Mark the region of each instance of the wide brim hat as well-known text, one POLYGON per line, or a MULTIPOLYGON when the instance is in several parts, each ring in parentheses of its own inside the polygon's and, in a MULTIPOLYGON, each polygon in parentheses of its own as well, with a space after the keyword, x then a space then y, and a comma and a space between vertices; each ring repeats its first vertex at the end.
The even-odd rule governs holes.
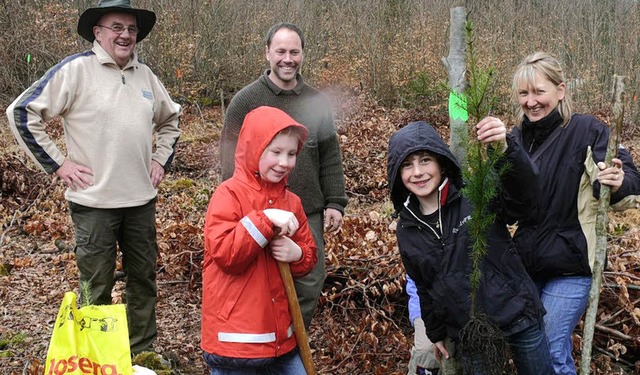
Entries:
POLYGON ((130 0, 100 0, 98 6, 94 8, 89 8, 82 13, 79 19, 77 29, 78 34, 88 41, 93 42, 95 38, 93 31, 93 27, 97 24, 101 17, 109 13, 127 13, 134 14, 137 19, 137 26, 139 30, 136 39, 137 42, 141 41, 148 35, 155 24, 156 20, 156 14, 150 10, 132 8, 130 0))

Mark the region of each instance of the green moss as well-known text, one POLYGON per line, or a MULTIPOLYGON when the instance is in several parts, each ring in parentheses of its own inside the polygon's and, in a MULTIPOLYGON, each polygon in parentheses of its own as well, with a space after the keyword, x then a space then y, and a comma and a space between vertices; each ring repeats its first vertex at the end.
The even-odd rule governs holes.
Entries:
POLYGON ((171 375, 172 371, 167 361, 162 359, 162 357, 156 353, 147 351, 137 354, 132 360, 132 364, 144 367, 155 371, 157 375, 171 375))
POLYGON ((15 351, 10 349, 15 349, 18 347, 26 345, 26 340, 28 337, 26 333, 21 332, 16 334, 5 337, 0 338, 0 358, 7 358, 15 356, 15 351))
POLYGON ((196 102, 200 105, 204 107, 211 106, 220 105, 220 99, 208 97, 200 97, 196 99, 196 102))
POLYGON ((172 182, 171 186, 169 188, 172 190, 182 190, 191 188, 194 186, 194 182, 192 179, 186 178, 181 178, 172 182))
POLYGON ((7 263, 0 263, 0 276, 9 276, 13 267, 11 264, 7 263))
POLYGON ((28 337, 26 333, 24 333, 20 332, 12 336, 9 340, 9 345, 20 345, 25 343, 27 337, 28 337))

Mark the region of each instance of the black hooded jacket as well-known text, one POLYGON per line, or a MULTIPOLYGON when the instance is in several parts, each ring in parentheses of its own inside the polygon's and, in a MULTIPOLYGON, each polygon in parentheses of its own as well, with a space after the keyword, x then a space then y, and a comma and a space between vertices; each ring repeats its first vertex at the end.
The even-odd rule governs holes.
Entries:
MULTIPOLYGON (((413 122, 393 134, 389 142, 387 171, 391 192, 391 199, 400 216, 396 234, 403 263, 407 273, 416 282, 422 313, 428 337, 435 343, 447 337, 457 341, 460 329, 469 321, 471 288, 469 278, 473 266, 469 254, 473 240, 468 232, 467 222, 470 218, 471 205, 459 190, 463 185, 459 163, 434 128, 424 122, 413 122), (438 160, 445 171, 439 193, 438 225, 434 227, 425 221, 416 198, 403 185, 400 175, 401 162, 408 156, 417 151, 426 151, 439 155, 438 160)), ((488 235, 488 252, 481 266, 482 274, 481 284, 477 293, 477 309, 487 314, 495 320, 506 335, 514 334, 539 322, 545 312, 534 283, 527 274, 510 236, 507 225, 523 218, 534 209, 536 192, 535 168, 516 139, 508 135, 508 145, 503 162, 508 162, 509 166, 501 179, 498 197, 489 209, 497 215, 488 235)))
MULTIPOLYGON (((526 118, 522 126, 513 129, 512 134, 526 146, 532 161, 539 169, 538 213, 520 222, 514 238, 529 273, 533 279, 543 281, 549 278, 572 276, 590 276, 595 256, 596 242, 596 219, 600 193, 600 185, 597 179, 598 170, 596 162, 605 160, 610 132, 608 127, 591 115, 573 114, 569 123, 563 127, 561 115, 556 110, 534 124, 526 118)), ((609 198, 612 209, 621 210, 635 207, 640 201, 640 173, 634 163, 629 151, 619 146, 617 157, 623 162, 624 178, 622 186, 609 198)))

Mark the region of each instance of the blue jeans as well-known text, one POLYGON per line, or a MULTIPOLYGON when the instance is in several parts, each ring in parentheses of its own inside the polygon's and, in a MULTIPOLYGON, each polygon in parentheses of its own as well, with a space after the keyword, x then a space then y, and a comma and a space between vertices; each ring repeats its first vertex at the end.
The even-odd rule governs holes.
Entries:
POLYGON ((537 282, 543 304, 547 312, 544 318, 544 323, 547 336, 554 370, 556 374, 577 374, 572 353, 572 334, 586 308, 592 279, 590 276, 573 276, 571 277, 561 277, 549 279, 544 282, 537 282))
POLYGON ((203 354, 206 363, 211 369, 210 375, 306 375, 306 371, 303 364, 297 348, 281 356, 272 358, 253 358, 249 359, 243 358, 232 358, 219 356, 205 352, 203 354))
MULTIPOLYGON (((538 324, 535 324, 521 331, 506 337, 506 339, 512 352, 518 375, 553 375, 554 371, 552 366, 549 349, 548 342, 544 332, 542 321, 538 324)), ((459 367, 451 367, 448 365, 441 367, 441 373, 445 374, 456 375, 462 374, 462 369, 459 367)), ((472 375, 484 375, 481 364, 481 358, 475 358, 472 363, 478 363, 472 371, 472 375)))
POLYGON ((552 366, 548 341, 541 323, 533 325, 520 332, 511 335, 507 337, 511 350, 514 356, 515 363, 519 375, 553 375, 554 371, 552 366))

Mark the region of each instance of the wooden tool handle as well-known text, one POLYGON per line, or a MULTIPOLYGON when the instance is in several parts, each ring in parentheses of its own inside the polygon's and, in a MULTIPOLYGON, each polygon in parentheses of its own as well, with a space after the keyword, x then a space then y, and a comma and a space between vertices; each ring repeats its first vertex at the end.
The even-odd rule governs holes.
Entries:
POLYGON ((308 338, 306 331, 294 285, 293 278, 288 263, 277 261, 280 274, 284 284, 294 328, 294 331, 302 361, 307 374, 308 375, 317 375, 314 365, 308 338))

